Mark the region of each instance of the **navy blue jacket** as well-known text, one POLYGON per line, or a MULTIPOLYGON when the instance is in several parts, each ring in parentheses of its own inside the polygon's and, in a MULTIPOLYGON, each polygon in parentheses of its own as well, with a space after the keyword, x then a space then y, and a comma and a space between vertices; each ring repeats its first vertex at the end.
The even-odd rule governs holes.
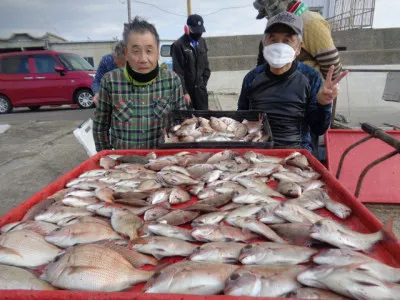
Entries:
POLYGON ((276 75, 271 72, 268 64, 261 65, 249 72, 244 78, 241 92, 238 103, 238 110, 261 110, 267 113, 273 136, 275 148, 303 148, 312 151, 310 130, 317 135, 323 135, 329 127, 331 118, 331 104, 324 106, 317 103, 317 94, 324 84, 320 73, 311 67, 299 62, 294 62, 290 70, 282 75, 276 75))

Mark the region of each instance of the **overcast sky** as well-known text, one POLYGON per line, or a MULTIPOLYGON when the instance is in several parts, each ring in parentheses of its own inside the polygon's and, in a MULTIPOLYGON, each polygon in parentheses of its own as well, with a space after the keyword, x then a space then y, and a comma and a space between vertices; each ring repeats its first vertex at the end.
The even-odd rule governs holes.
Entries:
MULTIPOLYGON (((55 33, 69 40, 109 40, 115 37, 121 39, 122 35, 123 23, 127 21, 127 0, 0 0, 0 37, 7 37, 16 32, 27 32, 36 36, 40 36, 47 32, 55 33)), ((252 5, 253 0, 192 0, 192 12, 200 14, 204 17, 207 32, 205 36, 237 35, 250 34, 258 34, 263 31, 266 20, 255 20, 256 12, 252 5)), ((162 39, 177 39, 183 32, 183 26, 186 21, 186 0, 144 0, 140 1, 132 0, 132 16, 139 15, 144 17, 155 24, 162 39), (169 12, 165 12, 157 8, 140 2, 153 4, 169 12)), ((376 7, 374 28, 394 27, 400 27, 400 0, 376 0, 376 7)))

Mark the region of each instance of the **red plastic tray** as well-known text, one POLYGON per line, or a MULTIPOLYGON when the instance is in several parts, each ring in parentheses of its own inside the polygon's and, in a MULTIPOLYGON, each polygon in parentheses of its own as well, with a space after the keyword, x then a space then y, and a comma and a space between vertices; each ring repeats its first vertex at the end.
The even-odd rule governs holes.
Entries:
MULTIPOLYGON (((351 217, 341 222, 345 225, 354 230, 365 233, 370 233, 375 232, 381 229, 382 223, 363 205, 352 196, 329 172, 325 167, 321 164, 306 150, 270 150, 248 149, 232 149, 241 155, 247 151, 252 150, 264 154, 273 156, 284 157, 290 154, 294 151, 298 151, 306 155, 312 167, 322 175, 322 179, 326 184, 329 193, 332 198, 349 206, 353 211, 351 217)), ((0 298, 5 299, 100 299, 114 299, 159 300, 163 299, 182 300, 211 300, 234 299, 234 297, 220 295, 216 296, 169 295, 151 294, 144 294, 139 291, 143 284, 134 287, 128 292, 107 293, 97 292, 50 291, 0 291, 0 298)), ((22 218, 28 209, 37 203, 64 187, 67 182, 88 170, 99 168, 99 161, 101 157, 110 154, 128 154, 145 155, 153 150, 121 150, 117 151, 103 151, 92 157, 71 171, 67 173, 20 205, 14 208, 0 219, 0 227, 8 223, 18 221, 22 218)), ((394 267, 400 267, 400 244, 381 242, 370 255, 394 267)), ((221 151, 220 149, 183 149, 192 153, 201 152, 211 152, 215 153, 221 151)), ((156 150, 157 156, 170 155, 179 152, 183 150, 156 150)), ((322 208, 318 213, 323 216, 338 220, 338 219, 322 208)), ((236 299, 273 299, 267 298, 237 297, 236 299)))
MULTIPOLYGON (((399 154, 374 167, 368 172, 363 181, 358 200, 365 203, 400 203, 400 154, 399 154)), ((350 193, 354 194, 356 189, 358 179, 361 173, 366 166, 375 160, 395 150, 395 149, 378 139, 372 139, 351 150, 345 159, 339 180, 348 190, 350 193)), ((327 166, 332 175, 335 176, 338 168, 339 162, 343 152, 350 146, 363 138, 369 135, 361 130, 329 130, 325 136, 327 156, 327 166)), ((385 131, 395 138, 400 139, 400 131, 385 131)))

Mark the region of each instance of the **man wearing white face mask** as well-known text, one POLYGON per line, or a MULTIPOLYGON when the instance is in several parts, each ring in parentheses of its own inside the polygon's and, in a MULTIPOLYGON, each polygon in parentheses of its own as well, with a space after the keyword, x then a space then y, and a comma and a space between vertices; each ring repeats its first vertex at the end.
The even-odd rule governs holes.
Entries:
POLYGON ((276 148, 305 148, 312 152, 311 132, 320 135, 324 134, 330 125, 332 101, 338 94, 338 83, 346 76, 347 72, 342 73, 334 81, 332 77, 335 67, 331 67, 324 84, 320 73, 313 68, 295 60, 300 53, 302 44, 303 22, 301 18, 292 13, 284 12, 270 19, 265 30, 263 55, 268 63, 256 68, 249 72, 244 79, 242 88, 238 103, 238 110, 262 110, 266 112, 270 123, 276 148))

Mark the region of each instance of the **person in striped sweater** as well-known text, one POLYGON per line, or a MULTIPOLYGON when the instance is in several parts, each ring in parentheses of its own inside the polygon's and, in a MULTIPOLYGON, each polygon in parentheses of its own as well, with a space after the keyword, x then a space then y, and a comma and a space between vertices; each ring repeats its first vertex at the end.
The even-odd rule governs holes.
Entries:
MULTIPOLYGON (((325 80, 330 67, 333 64, 335 68, 333 76, 334 80, 342 72, 342 66, 340 60, 339 53, 334 44, 328 22, 318 13, 309 11, 307 5, 301 1, 285 0, 256 0, 253 4, 254 8, 258 10, 257 19, 270 18, 282 12, 287 11, 296 15, 302 18, 304 26, 304 30, 302 50, 297 60, 302 62, 320 71, 325 80)), ((263 65, 265 61, 262 53, 264 45, 260 42, 257 65, 263 65)))

